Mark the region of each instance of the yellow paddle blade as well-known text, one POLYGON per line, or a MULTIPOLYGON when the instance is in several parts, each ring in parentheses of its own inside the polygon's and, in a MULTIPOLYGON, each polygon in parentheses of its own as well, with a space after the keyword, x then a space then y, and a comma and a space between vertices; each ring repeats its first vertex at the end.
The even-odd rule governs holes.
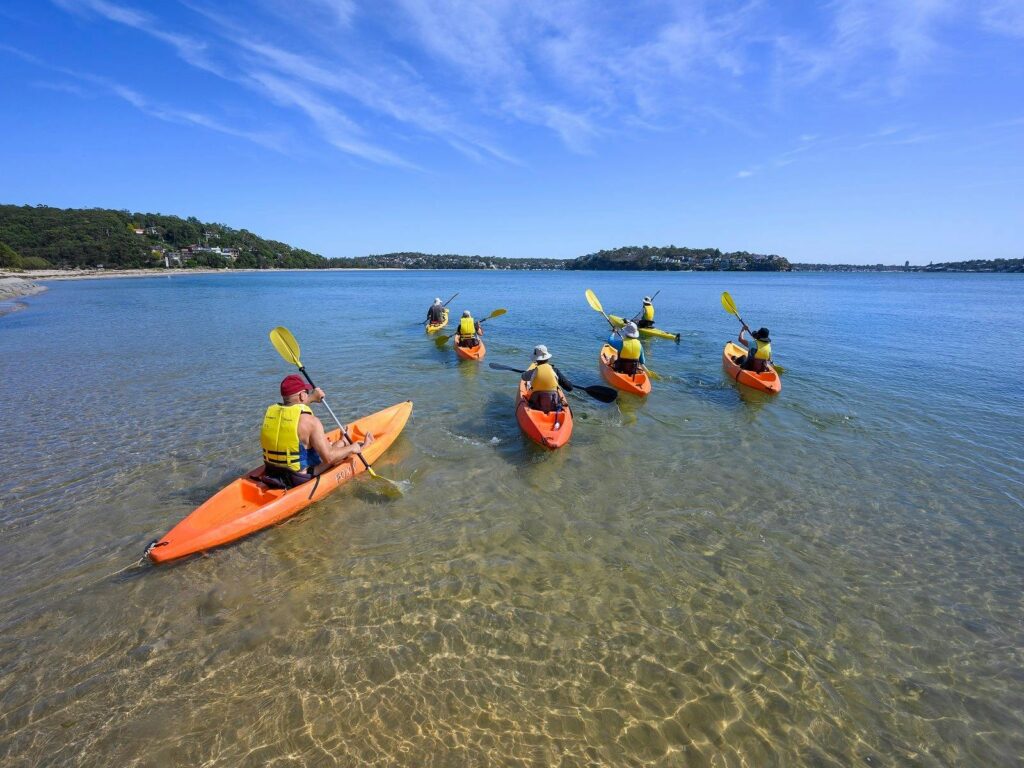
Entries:
POLYGON ((663 377, 648 367, 645 366, 645 370, 648 375, 653 380, 658 381, 662 380, 663 377))
POLYGON ((594 293, 591 289, 586 289, 585 295, 588 302, 592 309, 603 314, 604 312, 603 308, 601 304, 594 293))
POLYGON ((284 360, 300 368, 302 367, 300 360, 300 347, 297 341, 288 329, 284 327, 277 327, 272 329, 269 335, 271 341, 275 348, 284 360))
POLYGON ((500 308, 493 311, 486 319, 490 319, 498 317, 507 313, 507 309, 503 308, 500 308))
POLYGON ((731 314, 738 317, 738 311, 732 298, 728 292, 723 292, 721 298, 721 302, 724 309, 731 314))

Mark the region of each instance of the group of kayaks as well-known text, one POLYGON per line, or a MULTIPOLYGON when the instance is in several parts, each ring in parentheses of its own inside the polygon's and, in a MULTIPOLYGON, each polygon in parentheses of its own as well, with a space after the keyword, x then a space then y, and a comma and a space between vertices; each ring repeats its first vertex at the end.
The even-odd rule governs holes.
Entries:
MULTIPOLYGON (((264 475, 262 465, 235 479, 187 516, 160 539, 150 543, 145 553, 153 563, 163 563, 226 544, 282 521, 323 498, 353 478, 367 471, 380 480, 370 466, 394 443, 409 419, 414 403, 406 400, 326 433, 329 441, 361 442, 370 434, 374 442, 307 482, 291 488, 275 487, 264 475)), ((573 433, 573 409, 561 388, 556 392, 561 407, 550 410, 531 408, 528 384, 520 379, 514 401, 517 425, 531 441, 552 451, 568 443, 573 433)), ((653 372, 640 365, 633 374, 616 371, 617 350, 607 342, 599 349, 598 366, 604 381, 616 390, 644 398, 651 393, 653 372)), ((773 394, 781 391, 781 381, 774 365, 759 373, 742 368, 741 361, 748 351, 730 340, 723 349, 723 369, 740 385, 773 394)), ((276 328, 270 336, 281 355, 295 364, 308 377, 298 357, 298 344, 286 329, 276 328), (282 346, 275 334, 281 331, 289 340, 282 346)), ((456 354, 462 359, 480 361, 487 352, 478 332, 476 345, 463 347, 458 333, 454 334, 456 354)), ((642 336, 679 341, 679 335, 651 327, 638 329, 642 336)), ((594 396, 609 403, 616 395, 605 387, 583 387, 594 396)), ((429 335, 447 326, 450 312, 444 307, 441 322, 424 324, 429 335)), ((622 328, 626 322, 621 316, 604 315, 613 328, 622 328)), ((728 294, 723 294, 723 305, 735 315, 735 308, 728 294)), ((591 291, 586 291, 592 307, 605 314, 591 291)), ((506 313, 496 309, 490 317, 506 313)))

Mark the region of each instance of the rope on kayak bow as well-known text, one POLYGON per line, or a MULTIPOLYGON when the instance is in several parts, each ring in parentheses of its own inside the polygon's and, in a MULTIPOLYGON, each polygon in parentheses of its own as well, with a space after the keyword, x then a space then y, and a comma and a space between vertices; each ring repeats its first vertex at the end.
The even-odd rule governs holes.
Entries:
POLYGON ((159 540, 154 539, 145 548, 141 559, 147 558, 152 550, 158 547, 162 546, 166 546, 169 542, 159 542, 159 540))
POLYGON ((147 554, 145 554, 138 560, 119 570, 112 573, 105 578, 109 579, 112 578, 128 570, 142 566, 147 558, 147 554))

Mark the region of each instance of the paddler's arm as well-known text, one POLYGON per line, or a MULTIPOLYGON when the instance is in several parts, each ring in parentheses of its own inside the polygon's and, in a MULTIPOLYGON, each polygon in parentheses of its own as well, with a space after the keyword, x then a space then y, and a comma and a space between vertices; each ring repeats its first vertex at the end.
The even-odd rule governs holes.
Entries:
POLYGON ((749 332, 749 328, 745 325, 743 325, 737 338, 737 340, 740 344, 749 349, 751 342, 743 338, 745 332, 749 332))
POLYGON ((613 331, 609 336, 608 341, 609 344, 618 351, 621 352, 623 344, 623 340, 617 331, 613 331))
POLYGON ((342 440, 332 443, 327 439, 322 423, 317 418, 304 413, 301 418, 304 426, 308 429, 307 444, 316 451, 322 461, 321 467, 325 465, 332 466, 340 462, 352 454, 373 443, 373 434, 368 434, 363 441, 349 444, 342 440))

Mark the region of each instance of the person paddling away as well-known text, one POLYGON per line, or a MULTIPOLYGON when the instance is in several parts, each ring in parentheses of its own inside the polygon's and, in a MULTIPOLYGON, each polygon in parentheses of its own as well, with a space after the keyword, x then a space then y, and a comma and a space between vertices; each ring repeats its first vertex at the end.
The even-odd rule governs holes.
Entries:
POLYGON ((462 315, 459 326, 459 346, 464 347, 475 347, 479 345, 478 335, 482 335, 482 329, 480 323, 474 321, 469 310, 465 310, 462 315))
POLYGON ((358 452, 373 442, 373 434, 368 434, 362 443, 329 442, 322 424, 312 411, 308 404, 323 401, 325 394, 320 388, 312 389, 300 375, 292 374, 283 379, 280 386, 282 404, 273 404, 267 409, 261 431, 261 444, 265 463, 264 474, 270 486, 275 479, 288 488, 302 484, 354 453, 358 452))
POLYGON ((440 298, 435 298, 433 303, 427 313, 427 323, 433 325, 440 324, 443 320, 444 307, 440 298))
POLYGON ((744 340, 744 332, 750 332, 749 327, 744 324, 738 337, 738 342, 746 347, 748 351, 741 364, 742 368, 759 373, 766 371, 768 362, 771 360, 772 352, 768 329, 763 327, 751 333, 752 339, 744 340))
POLYGON ((643 299, 643 306, 641 312, 638 316, 639 317, 638 328, 649 328, 654 326, 655 311, 653 305, 652 297, 646 296, 643 299))
POLYGON ((528 383, 530 394, 528 404, 530 408, 543 411, 547 413, 553 410, 557 412, 562 410, 562 402, 558 392, 559 386, 566 391, 573 391, 573 386, 564 376, 561 372, 550 363, 552 356, 545 345, 537 345, 534 350, 532 358, 533 362, 522 376, 522 380, 528 383))
POLYGON ((613 366, 617 372, 633 375, 639 371, 646 363, 644 351, 640 341, 638 327, 630 321, 618 332, 612 332, 607 342, 618 351, 618 355, 613 366))

